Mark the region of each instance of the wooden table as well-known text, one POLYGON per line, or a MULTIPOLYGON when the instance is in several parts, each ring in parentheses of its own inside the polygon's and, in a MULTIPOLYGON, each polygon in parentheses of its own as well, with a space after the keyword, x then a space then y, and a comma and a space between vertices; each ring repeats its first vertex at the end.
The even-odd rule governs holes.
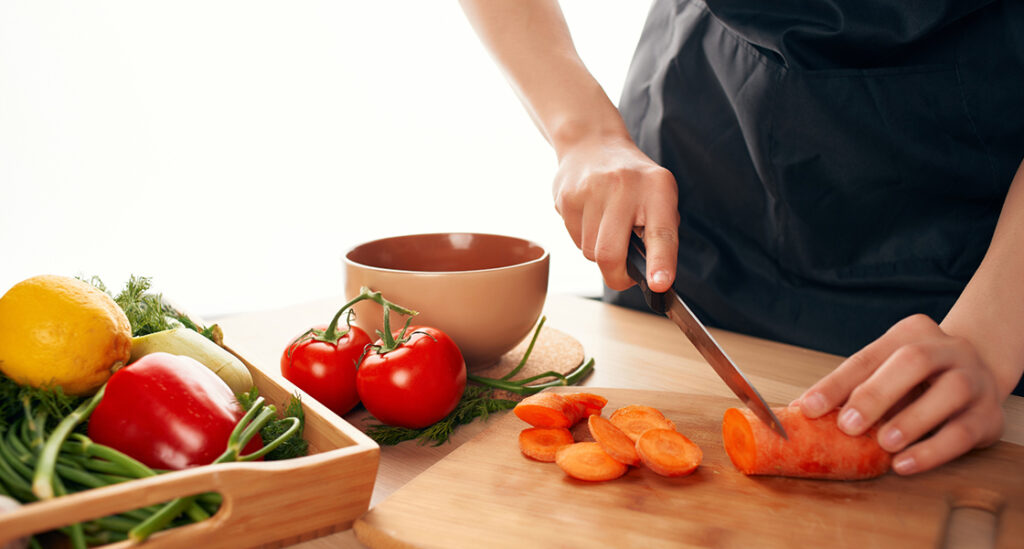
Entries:
MULTIPOLYGON (((581 342, 587 355, 596 359, 595 372, 584 382, 586 386, 660 390, 728 396, 732 394, 670 320, 650 314, 608 305, 595 300, 573 296, 550 295, 544 309, 548 325, 567 333, 581 342)), ((841 362, 840 357, 720 330, 711 330, 716 338, 766 400, 773 405, 785 405, 841 362)), ((326 323, 344 302, 341 296, 278 310, 237 315, 219 320, 227 344, 270 375, 280 378, 279 362, 282 351, 293 337, 315 324, 326 323)), ((382 448, 380 466, 371 504, 375 505, 486 427, 488 423, 479 421, 458 429, 449 444, 438 447, 423 446, 410 442, 382 448)), ((1012 396, 1004 406, 1007 422, 1004 440, 1024 445, 1024 398, 1012 396)), ((362 546, 350 530, 296 545, 303 549, 319 549, 362 546)), ((358 409, 344 418, 359 428, 367 414, 358 409)))

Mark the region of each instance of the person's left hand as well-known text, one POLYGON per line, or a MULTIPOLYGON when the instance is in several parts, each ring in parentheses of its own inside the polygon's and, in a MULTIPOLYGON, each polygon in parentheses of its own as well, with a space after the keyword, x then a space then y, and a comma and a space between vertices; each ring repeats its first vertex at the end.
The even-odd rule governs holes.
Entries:
POLYGON ((924 315, 914 315, 899 322, 882 336, 844 361, 832 372, 813 385, 796 402, 807 417, 815 418, 841 406, 838 421, 840 429, 850 435, 861 435, 878 422, 878 440, 883 449, 894 453, 893 470, 903 475, 925 471, 947 462, 974 448, 987 446, 999 440, 1004 430, 1004 416, 993 373, 983 361, 970 341, 948 334, 930 318, 924 315))

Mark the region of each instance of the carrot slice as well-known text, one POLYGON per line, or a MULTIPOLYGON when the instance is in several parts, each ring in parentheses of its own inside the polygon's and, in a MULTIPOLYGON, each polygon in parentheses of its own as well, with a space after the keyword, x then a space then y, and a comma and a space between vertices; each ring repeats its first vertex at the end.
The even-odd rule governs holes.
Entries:
POLYGON ((647 430, 657 428, 674 430, 676 426, 659 411, 653 407, 640 405, 630 405, 619 409, 612 413, 609 419, 613 424, 621 430, 634 442, 647 430))
POLYGON ((564 395, 567 400, 578 402, 583 404, 584 410, 584 415, 579 419, 601 414, 607 402, 606 398, 596 394, 581 392, 579 393, 570 393, 564 395))
POLYGON ((788 441, 774 432, 750 411, 733 408, 726 411, 723 421, 723 438, 726 451, 735 466, 746 475, 771 475, 821 479, 854 480, 873 478, 886 473, 890 469, 891 455, 879 446, 876 439, 876 428, 858 437, 852 437, 840 431, 837 425, 838 410, 816 419, 807 418, 797 407, 772 409, 787 432, 788 441))
POLYGON ((542 392, 527 397, 514 407, 514 413, 523 420, 535 427, 549 428, 564 427, 571 427, 583 419, 591 415, 600 414, 607 401, 604 397, 588 393, 558 393, 542 392))
POLYGON ((580 480, 591 481, 601 481, 612 480, 625 474, 628 469, 628 466, 614 459, 595 442, 578 442, 560 449, 556 454, 556 463, 569 476, 580 480))
POLYGON ((570 431, 565 428, 534 428, 523 429, 519 435, 519 447, 523 454, 535 460, 545 462, 554 462, 557 451, 563 447, 573 444, 574 440, 570 431))
POLYGON ((632 440, 609 420, 598 415, 591 415, 588 419, 588 428, 597 443, 612 457, 623 464, 634 466, 640 464, 640 457, 637 452, 636 446, 632 440))
POLYGON ((692 473, 701 462, 703 454, 699 446, 680 433, 672 429, 656 428, 645 431, 636 441, 636 450, 643 464, 659 475, 671 477, 684 476, 692 473))
POLYGON ((569 428, 578 420, 575 410, 567 415, 568 404, 561 394, 541 392, 527 397, 518 403, 513 410, 516 416, 534 427, 547 428, 569 428))

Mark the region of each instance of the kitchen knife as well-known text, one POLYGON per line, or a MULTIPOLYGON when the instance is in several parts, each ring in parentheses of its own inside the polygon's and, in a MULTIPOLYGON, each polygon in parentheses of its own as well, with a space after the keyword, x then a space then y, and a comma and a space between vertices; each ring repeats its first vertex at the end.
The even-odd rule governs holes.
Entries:
POLYGON ((631 278, 639 284, 648 305, 655 313, 664 314, 676 324, 726 384, 758 417, 777 433, 788 440, 788 436, 778 419, 757 391, 719 345, 682 299, 670 288, 666 293, 651 292, 646 280, 646 250, 642 239, 632 231, 627 256, 627 271, 631 278))

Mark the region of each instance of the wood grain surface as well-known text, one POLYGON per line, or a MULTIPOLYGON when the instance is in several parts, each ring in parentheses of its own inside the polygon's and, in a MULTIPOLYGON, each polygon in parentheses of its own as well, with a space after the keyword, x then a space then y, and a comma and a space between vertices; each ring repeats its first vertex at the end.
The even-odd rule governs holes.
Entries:
MULTIPOLYGON (((721 418, 727 408, 736 405, 735 398, 637 390, 588 388, 610 399, 604 415, 626 404, 647 404, 658 408, 704 450, 704 462, 693 475, 681 478, 663 478, 640 466, 615 481, 592 483, 570 479, 554 464, 533 461, 519 454, 516 434, 528 425, 509 413, 358 519, 354 529, 359 540, 373 548, 416 547, 431 548, 486 547, 857 547, 942 547, 952 507, 964 506, 997 511, 996 547, 1019 547, 1024 535, 1024 447, 1005 442, 970 454, 933 472, 903 478, 892 473, 876 479, 852 482, 745 476, 734 469, 721 444, 721 418)), ((577 426, 577 440, 586 439, 586 428, 577 426)))
MULTIPOLYGON (((587 357, 596 359, 595 372, 583 383, 588 389, 604 387, 656 390, 715 396, 734 402, 732 394, 670 320, 656 315, 605 304, 593 299, 569 295, 549 295, 545 305, 546 325, 564 332, 581 343, 587 357)), ((710 331, 769 403, 786 404, 841 362, 842 357, 717 329, 711 326, 710 331)), ((217 320, 224 330, 226 342, 270 376, 280 378, 280 356, 290 340, 313 325, 327 322, 345 301, 341 295, 279 309, 253 312, 217 320)), ((409 442, 380 449, 380 466, 370 505, 375 509, 408 483, 508 414, 495 414, 487 421, 478 421, 460 428, 448 444, 432 447, 409 442)), ((1003 406, 1006 418, 1003 441, 1024 444, 1024 398, 1011 396, 1003 406)), ((298 544, 300 549, 360 548, 365 546, 349 530, 298 544)), ((354 426, 363 427, 367 415, 361 407, 344 416, 354 426)), ((459 518, 469 522, 475 515, 471 513, 459 518)), ((1024 469, 1024 464, 1018 463, 1018 470, 1024 469)), ((600 547, 612 546, 603 542, 600 547)))

